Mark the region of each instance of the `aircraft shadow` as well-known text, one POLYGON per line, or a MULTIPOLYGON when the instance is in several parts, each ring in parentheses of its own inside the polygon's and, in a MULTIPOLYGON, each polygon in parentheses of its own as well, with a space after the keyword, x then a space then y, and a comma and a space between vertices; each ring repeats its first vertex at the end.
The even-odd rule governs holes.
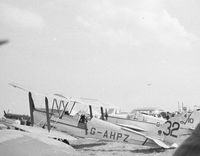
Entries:
POLYGON ((84 144, 74 145, 70 145, 74 148, 77 149, 86 148, 98 146, 106 145, 108 143, 92 143, 88 144, 84 144))
POLYGON ((150 148, 148 149, 140 149, 130 150, 130 152, 135 153, 141 153, 145 154, 154 153, 159 153, 164 152, 167 150, 163 148, 150 148))
POLYGON ((133 150, 127 149, 128 150, 124 149, 114 149, 110 150, 104 149, 84 149, 84 151, 91 151, 96 152, 94 151, 105 152, 124 152, 139 153, 147 154, 154 153, 159 153, 167 151, 165 150, 167 149, 159 148, 153 148, 149 149, 137 149, 133 150))
POLYGON ((96 152, 94 151, 105 152, 125 152, 140 153, 146 154, 155 153, 159 153, 167 151, 165 150, 169 150, 171 149, 158 148, 154 148, 140 149, 136 149, 130 150, 132 149, 123 149, 125 148, 121 149, 89 149, 87 148, 98 146, 102 146, 107 144, 105 143, 104 143, 100 142, 102 143, 98 143, 84 144, 76 145, 72 145, 73 148, 78 149, 82 149, 85 151, 91 151, 96 152), (83 149, 84 147, 86 149, 83 149))

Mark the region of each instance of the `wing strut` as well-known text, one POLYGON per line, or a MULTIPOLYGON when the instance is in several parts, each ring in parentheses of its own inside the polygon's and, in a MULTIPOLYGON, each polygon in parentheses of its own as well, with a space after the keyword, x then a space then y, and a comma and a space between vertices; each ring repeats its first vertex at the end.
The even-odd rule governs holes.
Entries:
POLYGON ((105 120, 108 120, 108 113, 106 108, 105 111, 105 120))
POLYGON ((47 124, 48 130, 50 133, 50 122, 49 113, 49 109, 48 100, 46 96, 45 99, 45 104, 46 110, 47 124))
POLYGON ((33 114, 34 108, 34 101, 33 103, 32 93, 30 92, 28 93, 29 101, 30 114, 31 118, 31 126, 35 125, 34 124, 34 118, 33 114))
POLYGON ((90 118, 91 120, 93 116, 92 111, 92 107, 93 106, 89 105, 90 114, 90 118))
POLYGON ((104 120, 104 116, 103 107, 101 107, 101 119, 104 120))
POLYGON ((148 138, 146 138, 146 139, 142 145, 145 145, 146 141, 147 143, 148 138))
POLYGON ((4 109, 4 117, 8 116, 7 115, 6 111, 4 109))
POLYGON ((69 113, 70 115, 76 103, 76 101, 75 101, 69 113))

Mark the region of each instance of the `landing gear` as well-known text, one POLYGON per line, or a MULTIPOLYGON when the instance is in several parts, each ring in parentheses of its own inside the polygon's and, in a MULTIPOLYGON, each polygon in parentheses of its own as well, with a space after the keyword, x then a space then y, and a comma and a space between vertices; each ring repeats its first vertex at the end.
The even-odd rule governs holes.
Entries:
POLYGON ((61 141, 64 143, 70 145, 68 141, 68 140, 65 139, 61 141))
POLYGON ((62 142, 69 145, 71 144, 67 141, 69 140, 58 138, 52 138, 54 139, 62 142))

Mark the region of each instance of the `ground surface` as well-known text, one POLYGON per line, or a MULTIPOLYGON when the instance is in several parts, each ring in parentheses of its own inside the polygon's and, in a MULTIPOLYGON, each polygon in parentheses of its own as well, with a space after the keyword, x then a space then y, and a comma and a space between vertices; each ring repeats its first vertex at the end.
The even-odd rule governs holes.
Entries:
POLYGON ((73 146, 81 155, 86 156, 86 155, 93 156, 112 156, 110 155, 117 156, 146 156, 144 155, 151 156, 170 156, 174 154, 175 149, 164 150, 164 149, 151 148, 143 146, 138 146, 136 145, 119 143, 109 142, 98 141, 90 140, 84 140, 85 139, 81 140, 77 141, 79 142, 73 143, 73 146))

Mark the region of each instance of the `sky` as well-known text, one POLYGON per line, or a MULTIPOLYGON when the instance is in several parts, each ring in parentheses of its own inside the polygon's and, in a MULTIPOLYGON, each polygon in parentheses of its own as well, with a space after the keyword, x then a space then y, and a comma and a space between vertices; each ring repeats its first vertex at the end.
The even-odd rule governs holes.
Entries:
POLYGON ((186 106, 193 108, 194 105, 200 105, 200 31, 200 23, 199 12, 200 2, 197 0, 127 0, 123 1, 119 0, 45 0, 41 1, 37 0, 23 0, 19 1, 11 0, 1 0, 0 5, 0 39, 8 39, 9 43, 0 47, 0 114, 5 110, 10 110, 14 113, 19 113, 28 114, 28 101, 27 94, 9 86, 8 83, 16 83, 28 89, 47 94, 59 93, 68 96, 93 98, 110 103, 117 106, 123 111, 130 111, 135 108, 142 107, 158 107, 170 111, 175 111, 178 107, 178 102, 182 103, 186 106))

